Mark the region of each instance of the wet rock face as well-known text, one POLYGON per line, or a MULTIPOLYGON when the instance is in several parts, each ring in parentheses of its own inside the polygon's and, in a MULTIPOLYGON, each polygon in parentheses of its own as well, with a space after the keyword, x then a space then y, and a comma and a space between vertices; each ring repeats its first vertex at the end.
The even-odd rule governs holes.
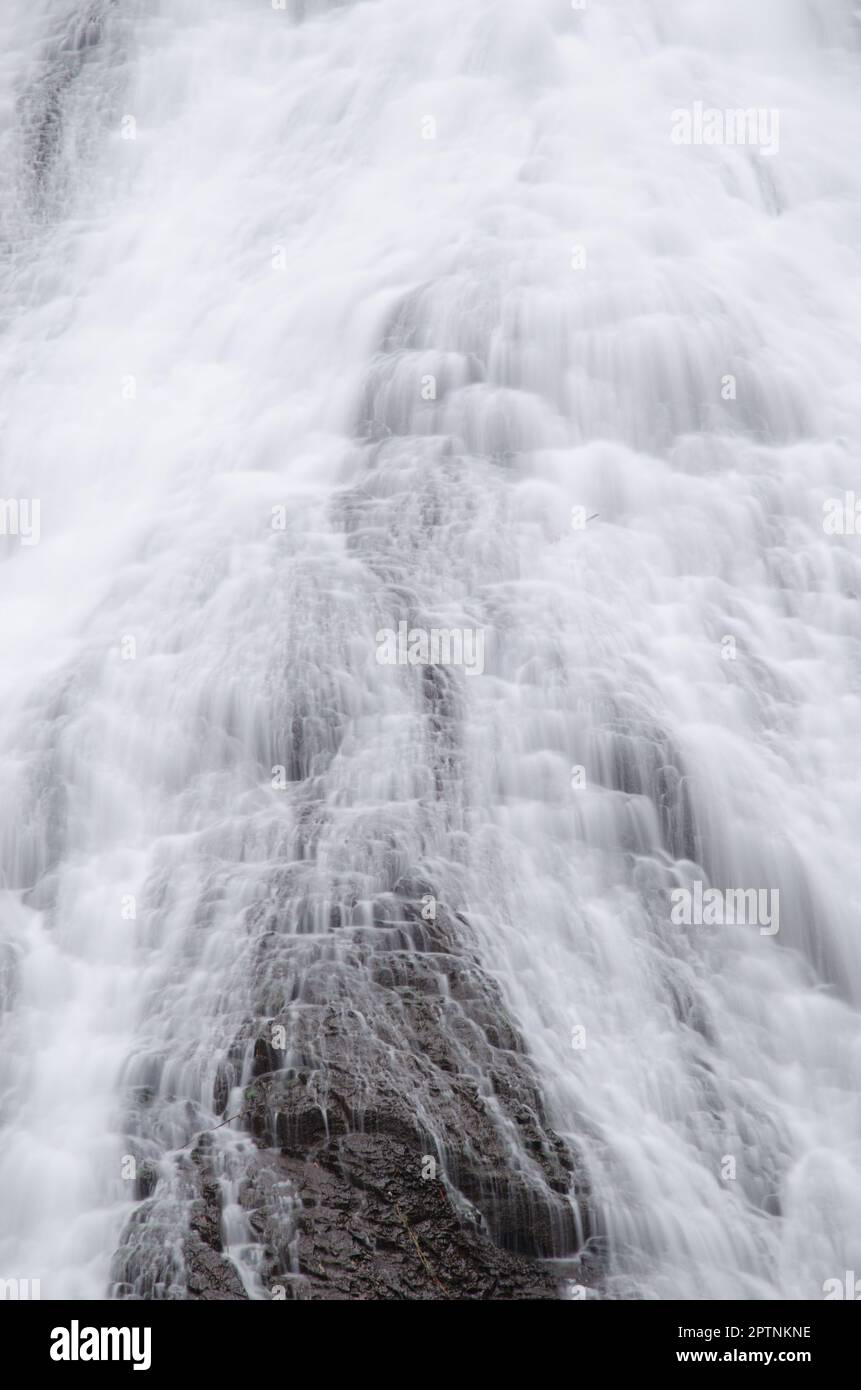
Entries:
POLYGON ((191 1154, 189 1164, 195 1171, 192 1180, 198 1194, 192 1201, 189 1213, 189 1228, 185 1239, 183 1252, 186 1278, 186 1298, 206 1301, 245 1299, 247 1295, 231 1261, 224 1253, 222 1234, 222 1202, 220 1185, 213 1172, 206 1148, 202 1146, 191 1154))
POLYGON ((341 1300, 552 1299, 557 1296, 557 1280, 533 1261, 498 1247, 474 1222, 461 1218, 441 1180, 422 1180, 416 1165, 414 1149, 385 1135, 351 1133, 317 1148, 313 1160, 287 1154, 261 1154, 256 1173, 243 1194, 252 1226, 269 1254, 267 1278, 273 1297, 341 1300), (301 1204, 291 1249, 278 1248, 283 1233, 271 1215, 286 1184, 301 1204))
POLYGON ((122 54, 116 22, 127 18, 117 0, 86 0, 85 4, 70 1, 64 12, 52 18, 50 35, 46 39, 33 80, 20 97, 17 110, 26 156, 29 200, 45 215, 52 196, 60 196, 67 183, 68 173, 62 170, 61 150, 70 124, 69 139, 87 147, 86 118, 97 96, 96 90, 77 92, 85 79, 89 64, 101 59, 107 64, 118 61, 122 54))
POLYGON ((279 1296, 306 1298, 553 1298, 557 1281, 536 1258, 572 1256, 586 1233, 586 1195, 578 1181, 575 1157, 546 1123, 535 1079, 496 986, 479 964, 468 923, 437 903, 432 921, 422 916, 422 904, 433 898, 429 884, 401 881, 395 893, 375 904, 374 925, 319 937, 270 935, 261 954, 261 984, 266 992, 289 980, 290 995, 253 1046, 254 1081, 247 1087, 243 1120, 260 1149, 240 1198, 263 1249, 262 1282, 279 1296))
MULTIPOLYGON (((289 1299, 552 1299, 560 1296, 560 1269, 586 1284, 595 1276, 594 1264, 549 1265, 542 1261, 572 1259, 589 1236, 588 1202, 575 1155, 547 1123, 532 1068, 497 987, 480 963, 470 924, 436 900, 428 883, 402 878, 392 892, 359 909, 345 901, 326 932, 267 931, 261 937, 254 981, 261 1024, 238 1037, 215 1081, 213 1108, 252 1136, 238 1192, 264 1296, 289 1299), (238 1118, 230 1092, 242 1080, 244 1097, 238 1118)), ((205 1132, 161 1174, 149 1160, 139 1169, 139 1206, 127 1227, 113 1268, 116 1297, 222 1300, 249 1296, 224 1244, 222 1171, 215 1131, 205 1132)), ((305 906, 293 902, 291 911, 304 919, 305 906)))
POLYGON ((111 1293, 116 1298, 207 1301, 247 1299, 247 1294, 234 1265, 224 1251, 222 1228, 222 1190, 213 1167, 211 1135, 202 1134, 197 1146, 177 1162, 177 1188, 174 1202, 160 1201, 150 1195, 158 1182, 154 1165, 143 1164, 138 1181, 138 1195, 145 1198, 128 1223, 113 1262, 111 1293))

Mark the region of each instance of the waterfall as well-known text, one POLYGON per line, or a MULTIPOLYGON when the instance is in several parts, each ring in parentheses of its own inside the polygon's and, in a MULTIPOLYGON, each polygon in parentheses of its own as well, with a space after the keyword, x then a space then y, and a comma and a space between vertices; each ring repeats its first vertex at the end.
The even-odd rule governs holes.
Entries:
POLYGON ((861 239, 859 12, 843 0, 285 0, 6 0, 0 23, 0 563, 3 621, 0 712, 0 1279, 40 1279, 43 1299, 478 1296, 808 1300, 861 1264, 861 968, 858 756, 861 689, 859 424, 861 239), (443 642, 411 659, 402 639, 443 642))

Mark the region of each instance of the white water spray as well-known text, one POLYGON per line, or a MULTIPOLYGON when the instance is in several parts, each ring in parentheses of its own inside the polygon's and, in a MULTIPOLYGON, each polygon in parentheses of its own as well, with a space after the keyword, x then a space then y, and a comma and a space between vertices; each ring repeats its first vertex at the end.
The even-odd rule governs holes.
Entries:
MULTIPOLYGON (((858 934, 859 537, 825 530, 823 509, 858 486, 860 202, 857 17, 841 0, 530 0, 264 4, 262 0, 6 0, 0 49, 2 500, 41 505, 39 544, 27 545, 4 506, 0 940, 0 1278, 41 1279, 42 1297, 103 1297, 134 1201, 123 1156, 162 1165, 161 1246, 178 1249, 185 1217, 170 1166, 200 1130, 214 1125, 218 1068, 255 1006, 252 921, 288 868, 313 907, 387 890, 394 872, 425 872, 474 926, 537 1066, 552 1122, 585 1160, 606 1260, 605 1296, 810 1299, 861 1263, 861 939, 858 934), (482 673, 452 670, 457 732, 444 758, 428 744, 412 668, 377 662, 375 634, 400 624, 484 634, 482 673), (670 921, 670 893, 694 885, 780 893, 780 929, 670 921), (779 113, 779 150, 704 138, 703 109, 779 113), (700 141, 673 139, 674 114, 700 103, 700 141)), ((235 1199, 249 1139, 229 1124, 214 1133, 223 1173, 226 1238, 248 1291, 257 1296, 255 1245, 235 1199)))

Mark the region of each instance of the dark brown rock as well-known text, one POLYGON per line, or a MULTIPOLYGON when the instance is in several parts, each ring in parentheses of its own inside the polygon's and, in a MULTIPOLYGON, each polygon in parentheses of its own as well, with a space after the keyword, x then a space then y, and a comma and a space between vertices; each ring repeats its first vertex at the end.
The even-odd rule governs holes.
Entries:
POLYGON ((380 903, 374 927, 312 938, 290 934, 268 939, 260 969, 267 992, 278 977, 292 980, 291 1000, 248 1047, 255 1080, 247 1087, 242 1119, 260 1148, 241 1198, 265 1251, 264 1284, 293 1298, 425 1299, 554 1298, 558 1279, 540 1259, 573 1257, 578 1248, 578 1218, 587 1226, 586 1195, 578 1179, 576 1157, 547 1124, 533 1070, 495 984, 480 965, 467 921, 437 904, 434 921, 423 920, 420 904, 430 887, 403 881, 396 899, 380 903), (284 1066, 260 1070, 272 1058, 273 1028, 285 1031, 284 1066))

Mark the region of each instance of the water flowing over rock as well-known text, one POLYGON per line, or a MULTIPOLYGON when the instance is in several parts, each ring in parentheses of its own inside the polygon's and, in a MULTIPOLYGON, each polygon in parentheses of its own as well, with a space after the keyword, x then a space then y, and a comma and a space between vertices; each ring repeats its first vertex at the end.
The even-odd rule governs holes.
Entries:
POLYGON ((0 719, 0 1279, 40 1279, 43 1298, 218 1301, 298 1300, 809 1299, 861 1264, 859 824, 859 432, 860 16, 840 0, 434 0, 5 0, 0 18, 0 572, 4 592, 0 719))

